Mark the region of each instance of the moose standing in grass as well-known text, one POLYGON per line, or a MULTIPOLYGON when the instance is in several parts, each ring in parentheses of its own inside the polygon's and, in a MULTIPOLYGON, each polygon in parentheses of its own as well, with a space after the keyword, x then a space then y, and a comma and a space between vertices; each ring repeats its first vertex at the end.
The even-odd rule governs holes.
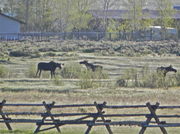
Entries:
POLYGON ((48 63, 44 62, 42 62, 38 63, 37 71, 36 74, 36 78, 37 76, 40 77, 41 75, 42 70, 45 71, 50 71, 51 73, 51 78, 55 77, 55 71, 57 67, 60 69, 63 67, 61 66, 65 64, 63 64, 54 62, 55 61, 52 61, 48 63))
POLYGON ((162 67, 162 66, 157 68, 157 73, 160 73, 165 77, 168 72, 175 72, 176 74, 177 70, 172 67, 172 65, 171 65, 167 67, 162 67))
POLYGON ((93 65, 92 63, 88 63, 88 62, 89 61, 85 60, 78 63, 83 64, 87 67, 86 68, 94 72, 98 70, 102 70, 104 68, 102 66, 98 65, 93 65))

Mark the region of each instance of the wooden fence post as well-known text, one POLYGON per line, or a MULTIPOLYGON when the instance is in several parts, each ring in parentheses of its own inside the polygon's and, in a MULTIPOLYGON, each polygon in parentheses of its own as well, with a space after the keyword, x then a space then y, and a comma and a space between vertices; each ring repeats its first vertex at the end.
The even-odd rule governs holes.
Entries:
MULTIPOLYGON (((148 116, 150 117, 147 117, 146 124, 147 126, 149 124, 152 118, 152 116, 148 116)), ((143 126, 140 131, 139 134, 144 134, 145 131, 147 127, 145 127, 143 126)), ((156 103, 155 107, 156 105, 156 109, 154 106, 153 108, 155 112, 156 110, 159 105, 159 103, 156 103)), ((146 102, 146 106, 149 108, 148 106, 150 105, 149 101, 147 104, 146 102)))
MULTIPOLYGON (((52 115, 51 110, 55 103, 55 102, 50 103, 52 104, 46 104, 45 100, 44 102, 43 100, 43 104, 46 110, 46 114, 48 115, 44 115, 44 117, 42 119, 41 124, 38 124, 38 126, 34 132, 34 133, 38 133, 40 131, 44 131, 42 130, 40 130, 40 128, 43 124, 47 117, 50 117, 53 122, 55 126, 56 127, 52 127, 52 128, 56 128, 58 132, 61 132, 59 127, 56 122, 56 121, 52 115)), ((44 130, 46 130, 51 129, 49 128, 45 129, 44 130)))
MULTIPOLYGON (((98 104, 95 102, 93 103, 95 104, 97 111, 97 116, 94 117, 92 121, 94 124, 96 122, 100 114, 101 115, 105 112, 101 111, 103 110, 103 106, 106 105, 106 102, 102 103, 104 104, 98 104)), ((94 125, 88 125, 88 127, 85 133, 85 134, 89 134, 90 131, 93 126, 94 125)), ((109 125, 105 125, 109 133, 109 134, 113 134, 113 131, 112 133, 111 129, 109 125)), ((105 122, 106 122, 105 118, 101 116, 102 121, 105 122)))
POLYGON ((3 106, 6 102, 6 100, 3 100, 0 104, 0 113, 2 117, 2 118, 4 121, 8 129, 8 130, 12 130, 12 127, 11 127, 9 122, 5 122, 8 120, 6 116, 4 114, 3 116, 3 111, 2 110, 3 106))
MULTIPOLYGON (((157 109, 159 107, 159 103, 156 103, 156 107, 154 108, 149 104, 151 103, 147 103, 148 108, 150 111, 157 124, 161 124, 161 123, 159 119, 156 114, 154 109, 157 109)), ((160 127, 161 130, 163 134, 168 134, 165 128, 164 127, 160 127)))
MULTIPOLYGON (((103 106, 107 104, 106 103, 105 101, 100 108, 97 104, 96 102, 96 107, 99 113, 103 114, 103 113, 102 109, 103 111, 103 106)), ((112 129, 111 131, 110 125, 105 125, 109 133, 109 134, 113 134, 112 129)), ((100 118, 103 120, 101 121, 106 122, 105 118, 103 117, 100 118)))
MULTIPOLYGON (((152 118, 154 118, 156 123, 158 124, 162 124, 161 123, 159 119, 156 114, 156 110, 158 109, 159 105, 159 103, 156 103, 156 105, 152 105, 148 102, 146 105, 148 108, 151 114, 151 115, 147 117, 146 124, 147 126, 149 124, 152 118)), ((139 133, 140 134, 144 134, 145 131, 147 127, 145 127, 143 126, 139 133)), ((165 128, 164 127, 160 127, 161 130, 163 134, 168 134, 165 128)))

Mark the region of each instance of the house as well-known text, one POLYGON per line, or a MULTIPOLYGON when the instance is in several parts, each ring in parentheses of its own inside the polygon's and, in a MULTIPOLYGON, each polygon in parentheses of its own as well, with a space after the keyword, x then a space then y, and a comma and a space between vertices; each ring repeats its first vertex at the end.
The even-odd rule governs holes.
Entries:
MULTIPOLYGON (((149 30, 150 29, 152 33, 151 38, 154 38, 152 39, 157 40, 161 38, 161 31, 162 27, 160 26, 149 26, 149 30)), ((167 27, 166 30, 166 34, 167 38, 171 39, 175 39, 178 33, 178 30, 175 28, 167 27)))
POLYGON ((172 7, 175 9, 176 10, 180 10, 180 5, 176 5, 172 7))
MULTIPOLYGON (((129 10, 121 9, 119 10, 90 10, 89 13, 97 20, 108 19, 112 19, 121 21, 131 19, 133 18, 133 12, 131 12, 133 10, 129 10), (129 14, 130 11, 131 13, 129 14)), ((160 18, 160 14, 158 10, 154 9, 148 9, 146 8, 142 10, 142 19, 153 19, 155 20, 160 18)), ((180 6, 175 6, 173 7, 176 11, 175 10, 175 14, 172 15, 172 19, 176 20, 177 25, 179 25, 180 23, 180 6)), ((177 34, 179 39, 180 37, 180 29, 171 28, 167 28, 168 35, 169 37, 174 36, 176 38, 177 34)), ((161 28, 157 28, 155 25, 155 27, 151 27, 151 32, 152 30, 154 34, 155 33, 154 37, 158 39, 158 38, 162 38, 161 37, 159 33, 161 28)))
MULTIPOLYGON (((119 9, 121 10, 106 10, 108 11, 104 10, 90 10, 89 13, 92 14, 93 17, 96 18, 101 19, 105 18, 110 19, 114 19, 121 20, 130 19, 128 15, 129 10, 119 9)), ((144 14, 143 17, 143 19, 156 19, 160 17, 158 10, 147 9, 143 9, 142 13, 144 14)), ((179 20, 180 18, 180 10, 177 10, 177 7, 173 9, 176 9, 176 13, 171 17, 174 19, 179 20)))
POLYGON ((21 24, 23 24, 25 23, 15 18, 9 16, 2 13, 0 13, 0 39, 11 40, 18 39, 18 37, 17 33, 20 33, 21 32, 20 28, 21 30, 21 24))

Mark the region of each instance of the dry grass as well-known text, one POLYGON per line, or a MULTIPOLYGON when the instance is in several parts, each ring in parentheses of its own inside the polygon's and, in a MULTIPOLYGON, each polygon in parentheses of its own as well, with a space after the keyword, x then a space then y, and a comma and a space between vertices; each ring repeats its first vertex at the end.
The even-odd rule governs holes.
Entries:
MULTIPOLYGON (((158 56, 134 57, 102 56, 98 56, 92 53, 80 53, 77 51, 69 53, 56 52, 56 56, 50 57, 40 57, 36 58, 22 57, 11 57, 10 61, 6 63, 2 63, 9 71, 8 76, 0 79, 0 100, 6 99, 8 103, 42 103, 42 101, 50 102, 54 101, 58 104, 68 104, 93 103, 95 100, 99 103, 106 101, 108 105, 109 104, 123 105, 134 104, 145 104, 146 102, 150 102, 153 104, 157 102, 163 105, 179 105, 180 99, 180 87, 174 87, 167 90, 155 88, 156 89, 144 88, 125 88, 115 87, 115 80, 124 73, 126 69, 134 68, 140 71, 144 65, 148 65, 152 71, 156 71, 156 67, 161 66, 167 66, 171 64, 178 70, 180 69, 180 63, 178 57, 174 56, 163 56, 165 57, 158 56), (104 70, 106 71, 110 79, 100 83, 102 84, 97 88, 93 88, 82 89, 76 82, 80 80, 66 79, 59 79, 60 84, 55 84, 56 81, 50 80, 48 73, 42 73, 47 76, 43 78, 27 78, 29 77, 33 77, 32 73, 36 71, 35 69, 38 62, 43 61, 48 62, 52 60, 58 62, 67 64, 70 63, 77 63, 83 59, 89 60, 90 63, 93 63, 98 65, 102 65, 104 70), (29 69, 32 71, 30 76, 27 77, 27 73, 29 69)), ((113 127, 113 131, 116 133, 129 134, 135 134, 139 132, 140 127, 113 127)), ((73 132, 83 133, 86 127, 81 128, 81 126, 76 127, 63 127, 63 134, 76 134, 73 132)), ((106 133, 105 127, 95 127, 92 134, 102 134, 106 133)), ((30 125, 15 125, 14 129, 15 128, 20 129, 26 129, 32 131, 34 126, 30 125)), ((171 134, 176 134, 180 133, 179 128, 168 128, 168 132, 171 134)), ((147 134, 159 134, 160 132, 158 128, 156 129, 148 129, 147 134)), ((31 132, 18 131, 13 133, 16 134, 31 133, 31 132)), ((61 75, 61 70, 57 70, 57 75, 61 75)), ((0 131, 0 133, 8 134, 8 131, 0 131)), ((5 129, 4 125, 0 124, 1 128, 5 129)), ((9 45, 13 50, 14 45, 9 45)), ((166 111, 166 113, 173 112, 171 111, 166 111)), ((46 48, 47 44, 41 44, 45 46, 46 48)), ((167 75, 175 75, 171 73, 167 75)), ((39 48, 42 47, 39 43, 39 48)), ((33 48, 29 43, 29 46, 33 48)), ((177 110, 175 113, 179 113, 177 110)), ((41 52, 42 55, 45 54, 41 52)))
POLYGON ((36 86, 31 87, 25 86, 27 87, 14 87, 14 85, 12 85, 8 87, 1 87, 0 97, 1 99, 5 99, 9 102, 38 102, 47 101, 51 102, 52 101, 61 102, 61 104, 78 103, 93 103, 94 101, 101 102, 106 101, 111 104, 111 103, 118 104, 144 104, 147 102, 153 102, 151 103, 159 102, 162 104, 168 104, 170 105, 175 104, 179 104, 180 100, 180 88, 174 89, 173 88, 168 90, 155 89, 131 88, 106 88, 104 87, 96 89, 80 89, 75 87, 73 88, 64 87, 59 87, 59 88, 55 86, 49 87, 44 85, 40 87, 34 87, 36 86))

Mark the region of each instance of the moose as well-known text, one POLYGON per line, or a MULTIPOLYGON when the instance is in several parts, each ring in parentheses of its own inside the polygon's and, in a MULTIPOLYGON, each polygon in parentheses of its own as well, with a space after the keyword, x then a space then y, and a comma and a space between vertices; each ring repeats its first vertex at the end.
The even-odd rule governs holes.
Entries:
POLYGON ((57 67, 60 69, 62 68, 62 64, 63 66, 64 64, 53 62, 55 61, 50 61, 49 63, 43 62, 38 63, 36 75, 36 77, 39 76, 40 78, 42 70, 45 71, 50 71, 51 73, 51 78, 54 77, 55 77, 55 71, 57 67))
POLYGON ((157 73, 160 73, 165 77, 167 73, 171 71, 176 73, 178 71, 171 66, 173 65, 171 65, 167 67, 162 67, 162 66, 157 68, 157 73))
POLYGON ((98 70, 98 69, 101 70, 103 69, 103 67, 99 65, 93 65, 92 63, 88 63, 88 62, 89 61, 85 60, 78 63, 83 64, 85 65, 87 69, 92 70, 94 72, 98 70))

